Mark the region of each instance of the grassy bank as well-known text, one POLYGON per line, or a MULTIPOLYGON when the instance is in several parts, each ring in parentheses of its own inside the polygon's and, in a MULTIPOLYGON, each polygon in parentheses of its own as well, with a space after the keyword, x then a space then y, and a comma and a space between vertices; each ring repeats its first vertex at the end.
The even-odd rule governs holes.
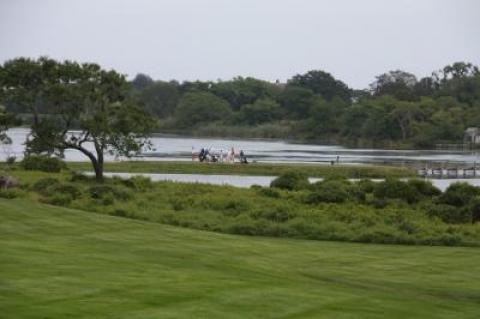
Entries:
MULTIPOLYGON (((354 166, 332 165, 298 164, 277 164, 255 163, 246 165, 236 164, 207 163, 191 162, 171 162, 139 161, 128 161, 124 162, 105 163, 105 170, 111 172, 152 173, 170 173, 213 174, 250 175, 260 175, 277 176, 289 171, 296 171, 312 177, 322 177, 341 176, 351 178, 374 178, 397 177, 410 177, 415 176, 415 172, 407 168, 379 166, 354 166)), ((68 167, 73 170, 77 170, 81 171, 92 170, 91 164, 84 162, 77 162, 75 163, 68 163, 68 167)))
POLYGON ((191 230, 43 205, 29 201, 0 199, 0 306, 1 318, 256 318, 476 318, 480 310, 480 274, 475 270, 480 262, 478 248, 417 247, 355 244, 234 236, 191 230))
POLYGON ((10 173, 21 180, 22 190, 0 191, 0 197, 14 197, 110 215, 223 233, 358 242, 396 244, 480 246, 480 223, 472 224, 470 219, 447 221, 444 217, 451 219, 457 208, 445 210, 445 206, 435 206, 429 197, 417 197, 414 192, 411 204, 402 199, 377 198, 372 189, 361 190, 362 186, 335 181, 325 186, 318 185, 313 189, 287 190, 257 187, 246 189, 224 186, 167 182, 154 183, 141 178, 129 180, 109 179, 102 185, 98 185, 91 179, 66 173, 46 173, 30 171, 15 170, 10 173), (437 208, 445 212, 446 216, 432 215, 437 208))

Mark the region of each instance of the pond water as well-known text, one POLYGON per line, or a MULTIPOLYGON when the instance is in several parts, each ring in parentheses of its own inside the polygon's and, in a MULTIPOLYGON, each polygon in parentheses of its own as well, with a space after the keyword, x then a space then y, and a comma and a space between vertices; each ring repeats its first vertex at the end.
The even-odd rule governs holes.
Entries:
MULTIPOLYGON (((135 176, 142 176, 150 178, 153 181, 168 181, 188 183, 195 183, 219 185, 227 185, 236 187, 247 188, 251 187, 252 185, 269 186, 272 180, 276 178, 275 176, 253 176, 231 175, 212 175, 190 174, 165 174, 143 173, 105 173, 105 176, 110 177, 117 176, 123 178, 129 178, 135 176)), ((431 179, 433 185, 443 191, 451 184, 457 182, 466 182, 475 186, 480 186, 480 179, 431 179)), ((321 178, 308 178, 311 183, 322 180, 321 178)), ((371 179, 374 181, 382 181, 382 179, 371 179)), ((90 172, 87 172, 86 175, 94 175, 90 172)), ((358 179, 351 179, 351 181, 358 181, 358 179)))
MULTIPOLYGON (((155 150, 146 152, 134 160, 147 160, 190 161, 193 147, 195 151, 201 148, 210 148, 214 151, 227 150, 233 147, 237 150, 243 149, 250 161, 284 163, 321 163, 328 164, 338 158, 341 164, 366 164, 421 165, 435 163, 450 163, 454 165, 463 165, 472 166, 474 162, 480 162, 480 153, 476 151, 448 150, 404 150, 356 149, 339 146, 304 144, 294 144, 281 141, 263 140, 244 140, 213 138, 198 138, 163 136, 156 136, 151 139, 155 150)), ((29 130, 21 128, 17 128, 8 130, 8 134, 14 142, 10 145, 1 145, 0 150, 0 160, 4 160, 8 156, 15 156, 21 159, 24 149, 24 143, 29 130)), ((87 161, 86 157, 78 151, 68 149, 65 153, 66 161, 87 161)), ((108 155, 106 161, 112 161, 116 159, 108 155)))

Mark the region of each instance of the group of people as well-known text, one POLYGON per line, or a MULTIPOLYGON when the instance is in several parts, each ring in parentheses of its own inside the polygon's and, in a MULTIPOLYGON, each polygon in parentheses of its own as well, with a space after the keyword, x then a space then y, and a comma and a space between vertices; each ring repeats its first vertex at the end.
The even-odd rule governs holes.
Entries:
POLYGON ((242 150, 238 151, 233 147, 227 151, 223 150, 224 149, 214 151, 210 148, 202 148, 197 152, 192 146, 192 162, 197 160, 201 162, 218 162, 235 163, 237 156, 240 163, 244 164, 248 164, 248 161, 244 151, 242 150))

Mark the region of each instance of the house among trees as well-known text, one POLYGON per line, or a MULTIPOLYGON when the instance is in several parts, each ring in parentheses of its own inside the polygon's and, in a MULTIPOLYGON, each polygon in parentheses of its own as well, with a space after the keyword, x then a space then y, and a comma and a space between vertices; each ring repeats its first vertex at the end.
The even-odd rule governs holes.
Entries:
POLYGON ((466 143, 480 145, 480 128, 476 127, 470 127, 465 130, 464 141, 466 143))

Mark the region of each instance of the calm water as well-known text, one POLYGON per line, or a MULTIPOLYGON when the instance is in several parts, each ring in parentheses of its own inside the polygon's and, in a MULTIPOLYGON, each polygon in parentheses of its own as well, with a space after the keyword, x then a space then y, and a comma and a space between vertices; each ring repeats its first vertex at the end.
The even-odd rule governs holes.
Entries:
MULTIPOLYGON (((253 185, 265 186, 269 186, 271 182, 276 176, 251 176, 229 175, 212 175, 190 174, 163 174, 141 173, 106 173, 105 176, 110 177, 117 176, 123 178, 129 178, 133 176, 144 176, 149 178, 153 181, 168 181, 190 183, 195 183, 219 185, 227 185, 237 187, 247 188, 253 185)), ((441 180, 433 179, 432 182, 436 187, 443 191, 452 183, 464 181, 476 186, 480 186, 480 179, 445 179, 441 180)), ((309 178, 311 183, 321 180, 321 178, 309 178)), ((383 179, 373 179, 373 181, 380 181, 383 179)), ((85 173, 88 175, 93 175, 93 173, 85 173)), ((354 178, 352 181, 356 181, 354 178)))
MULTIPOLYGON (((314 163, 323 163, 327 164, 339 157, 340 164, 392 164, 397 165, 435 163, 447 163, 467 165, 472 165, 475 161, 480 162, 480 153, 471 151, 421 150, 405 151, 370 149, 354 149, 338 146, 334 146, 303 144, 293 144, 280 141, 250 140, 239 140, 212 138, 159 137, 155 137, 151 139, 156 150, 143 153, 141 157, 135 159, 162 160, 176 160, 187 161, 191 160, 192 146, 196 151, 203 147, 212 149, 212 151, 226 150, 233 147, 238 150, 243 149, 250 161, 267 162, 314 163)), ((24 150, 24 143, 29 130, 17 128, 9 130, 8 134, 13 140, 12 145, 0 146, 0 161, 11 155, 21 158, 24 150)), ((79 151, 69 150, 65 152, 67 161, 88 161, 79 151)), ((114 157, 107 157, 107 161, 114 161, 114 157)))

